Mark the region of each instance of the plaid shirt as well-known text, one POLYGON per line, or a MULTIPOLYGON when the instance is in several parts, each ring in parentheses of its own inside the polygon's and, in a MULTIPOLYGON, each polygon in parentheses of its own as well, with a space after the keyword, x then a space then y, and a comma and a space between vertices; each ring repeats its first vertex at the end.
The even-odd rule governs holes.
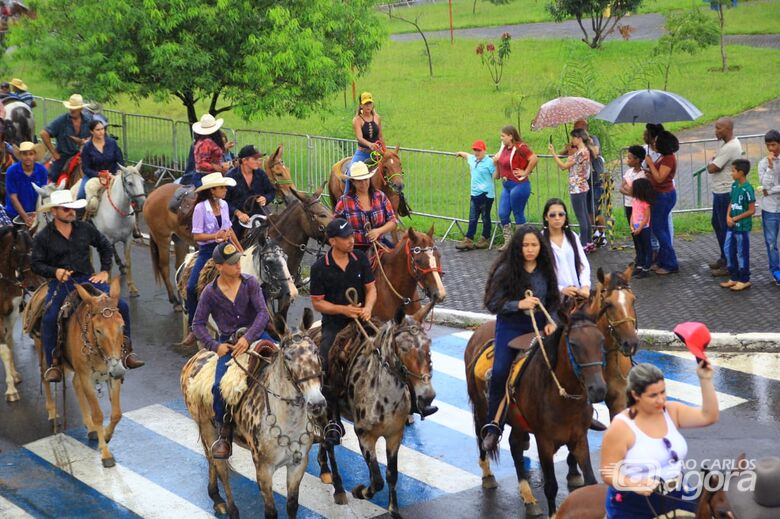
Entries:
POLYGON ((370 223, 372 229, 376 229, 391 221, 397 221, 393 208, 385 194, 381 191, 375 189, 371 202, 371 207, 367 212, 360 208, 358 201, 357 195, 344 195, 339 198, 334 211, 335 217, 342 217, 350 223, 354 231, 355 246, 365 248, 370 245, 367 235, 365 224, 370 223))
POLYGON ((223 161, 224 151, 210 138, 205 138, 200 140, 195 144, 194 151, 194 157, 197 171, 209 173, 221 171, 217 168, 223 161))
POLYGON ((0 204, 0 227, 10 225, 12 225, 12 221, 8 216, 6 212, 4 207, 0 204))

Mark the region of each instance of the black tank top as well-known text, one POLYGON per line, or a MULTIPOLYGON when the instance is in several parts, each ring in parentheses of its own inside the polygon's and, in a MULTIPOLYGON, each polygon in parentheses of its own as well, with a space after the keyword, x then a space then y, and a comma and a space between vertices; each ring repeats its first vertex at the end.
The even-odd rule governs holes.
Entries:
MULTIPOLYGON (((364 120, 361 129, 363 139, 369 142, 374 143, 378 141, 379 135, 379 127, 372 115, 372 119, 369 121, 364 120)), ((359 144, 360 147, 365 147, 359 144)))

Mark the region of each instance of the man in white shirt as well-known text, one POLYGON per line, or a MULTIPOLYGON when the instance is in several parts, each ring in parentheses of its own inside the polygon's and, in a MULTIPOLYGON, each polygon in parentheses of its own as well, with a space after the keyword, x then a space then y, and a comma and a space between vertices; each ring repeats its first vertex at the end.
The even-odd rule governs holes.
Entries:
POLYGON ((759 162, 758 169, 760 186, 763 196, 760 202, 763 232, 768 254, 769 265, 770 271, 776 284, 780 286, 780 255, 778 251, 778 234, 780 227, 780 132, 773 129, 764 136, 768 152, 767 156, 759 162))

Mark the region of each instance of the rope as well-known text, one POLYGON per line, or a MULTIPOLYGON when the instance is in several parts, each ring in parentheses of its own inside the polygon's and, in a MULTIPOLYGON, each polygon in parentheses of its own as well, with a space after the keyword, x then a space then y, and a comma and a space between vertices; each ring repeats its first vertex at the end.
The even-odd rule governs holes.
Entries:
MULTIPOLYGON (((359 303, 357 291, 354 287, 348 287, 345 292, 345 296, 351 305, 355 306, 359 306, 359 303)), ((366 340, 369 342, 370 338, 358 317, 352 317, 357 326, 359 330, 366 340)), ((377 335, 379 332, 379 330, 370 320, 366 322, 373 330, 377 335)))
MULTIPOLYGON (((394 287, 384 269, 382 263, 379 248, 375 240, 371 244, 374 249, 376 260, 382 275, 387 285, 396 297, 401 300, 404 306, 411 304, 412 302, 411 298, 402 296, 394 287)), ((371 222, 365 222, 364 227, 367 232, 371 230, 371 222)))

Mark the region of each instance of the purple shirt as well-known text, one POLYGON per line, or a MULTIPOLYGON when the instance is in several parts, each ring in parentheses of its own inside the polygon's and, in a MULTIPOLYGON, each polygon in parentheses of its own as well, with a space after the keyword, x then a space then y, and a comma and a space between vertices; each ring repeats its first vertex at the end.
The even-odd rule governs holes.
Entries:
MULTIPOLYGON (((196 205, 193 212, 192 223, 192 234, 212 234, 218 231, 232 228, 228 204, 225 200, 219 200, 220 212, 222 221, 222 225, 220 226, 208 200, 204 200, 196 205)), ((213 244, 214 240, 198 241, 198 245, 213 244)))
POLYGON ((220 335, 231 335, 241 327, 248 327, 245 336, 250 344, 259 338, 269 321, 269 316, 260 284, 254 276, 241 274, 242 281, 234 301, 230 301, 219 288, 216 280, 206 286, 201 294, 193 320, 192 329, 199 341, 211 351, 216 351, 221 342, 214 339, 210 334, 207 325, 209 315, 214 319, 220 335))

